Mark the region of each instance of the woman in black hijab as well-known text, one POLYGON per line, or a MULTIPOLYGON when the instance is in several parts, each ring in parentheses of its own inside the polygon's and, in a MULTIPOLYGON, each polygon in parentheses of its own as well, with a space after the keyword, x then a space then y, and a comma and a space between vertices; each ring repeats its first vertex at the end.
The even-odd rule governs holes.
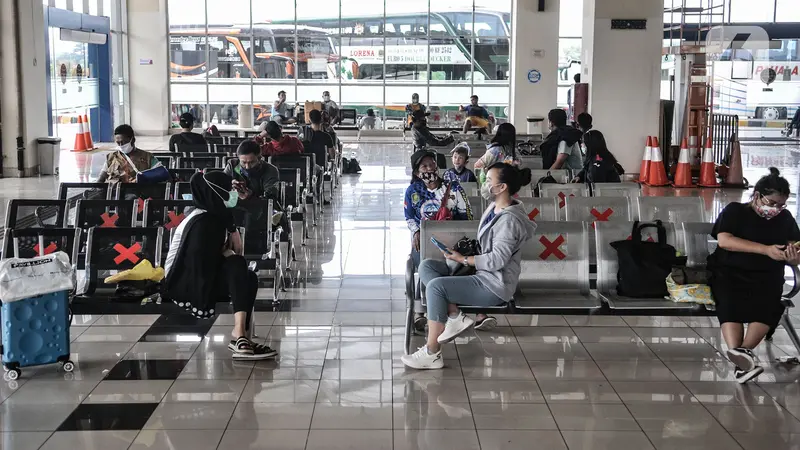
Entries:
POLYGON ((192 176, 190 183, 192 198, 195 208, 177 228, 171 242, 165 266, 166 276, 163 287, 163 295, 199 318, 213 318, 215 302, 231 300, 233 307, 235 324, 229 346, 235 359, 264 359, 274 356, 278 353, 266 346, 255 344, 250 339, 249 320, 257 294, 258 282, 256 274, 248 270, 246 261, 242 255, 241 240, 230 210, 238 200, 238 194, 232 187, 232 178, 223 172, 216 171, 207 173, 198 173, 192 176))

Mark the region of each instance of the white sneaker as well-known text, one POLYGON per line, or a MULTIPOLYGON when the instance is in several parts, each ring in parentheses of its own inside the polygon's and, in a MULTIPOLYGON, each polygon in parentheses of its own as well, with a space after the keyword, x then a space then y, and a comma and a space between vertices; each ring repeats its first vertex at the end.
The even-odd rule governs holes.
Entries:
POLYGON ((443 333, 436 340, 441 344, 449 343, 465 331, 474 326, 474 320, 466 316, 463 312, 461 312, 455 317, 448 317, 443 333))
POLYGON ((414 353, 409 355, 405 355, 401 356, 401 360, 406 367, 423 370, 430 369, 442 369, 444 366, 441 351, 431 354, 427 351, 427 347, 423 346, 414 353))

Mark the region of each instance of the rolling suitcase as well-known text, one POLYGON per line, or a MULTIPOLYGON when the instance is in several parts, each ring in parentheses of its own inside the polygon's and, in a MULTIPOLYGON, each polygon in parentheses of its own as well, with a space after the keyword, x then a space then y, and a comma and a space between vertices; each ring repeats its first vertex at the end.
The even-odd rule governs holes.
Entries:
POLYGON ((71 373, 75 365, 70 361, 69 328, 71 320, 69 308, 70 293, 74 288, 74 274, 67 255, 61 251, 52 254, 29 259, 11 258, 0 261, 0 298, 2 305, 0 312, 2 319, 2 359, 6 380, 16 380, 21 374, 20 368, 55 363, 61 363, 64 370, 71 373))

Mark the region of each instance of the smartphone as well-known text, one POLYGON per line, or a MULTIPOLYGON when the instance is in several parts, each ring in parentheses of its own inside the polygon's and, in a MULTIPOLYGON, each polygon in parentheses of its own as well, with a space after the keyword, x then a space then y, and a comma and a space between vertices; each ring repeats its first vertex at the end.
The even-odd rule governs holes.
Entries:
POLYGON ((436 246, 442 251, 448 254, 449 254, 453 253, 448 249, 448 247, 439 241, 434 237, 431 237, 430 239, 432 243, 436 246))

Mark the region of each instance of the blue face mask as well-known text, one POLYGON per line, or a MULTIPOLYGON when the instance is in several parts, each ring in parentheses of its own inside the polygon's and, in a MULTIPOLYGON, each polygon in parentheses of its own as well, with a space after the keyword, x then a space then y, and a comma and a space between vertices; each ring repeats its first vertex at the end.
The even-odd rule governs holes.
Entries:
POLYGON ((238 203, 239 196, 237 190, 233 189, 228 192, 228 199, 224 198, 215 188, 216 186, 219 190, 223 190, 223 188, 209 181, 204 174, 204 179, 206 182, 218 196, 219 196, 226 208, 235 208, 238 203))

